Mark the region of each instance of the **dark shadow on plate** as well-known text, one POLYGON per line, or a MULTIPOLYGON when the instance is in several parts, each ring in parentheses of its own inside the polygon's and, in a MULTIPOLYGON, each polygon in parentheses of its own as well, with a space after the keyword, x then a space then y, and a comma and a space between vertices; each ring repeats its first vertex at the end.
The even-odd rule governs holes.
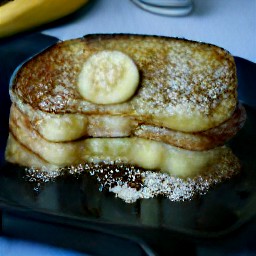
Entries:
MULTIPOLYGON (((0 146, 1 152, 5 147, 5 146, 9 128, 9 110, 11 104, 9 94, 9 82, 10 78, 16 67, 28 58, 55 43, 59 40, 54 37, 48 36, 38 33, 28 34, 22 36, 18 36, 7 39, 0 41, 0 91, 1 89, 0 98, 0 116, 1 120, 0 131, 0 146)), ((1 164, 3 160, 3 156, 1 153, 0 160, 1 164)))
POLYGON ((236 56, 235 60, 237 68, 238 84, 238 91, 239 99, 243 102, 255 108, 256 108, 256 79, 252 79, 252 75, 253 73, 255 77, 256 75, 256 63, 251 62, 245 59, 236 56))

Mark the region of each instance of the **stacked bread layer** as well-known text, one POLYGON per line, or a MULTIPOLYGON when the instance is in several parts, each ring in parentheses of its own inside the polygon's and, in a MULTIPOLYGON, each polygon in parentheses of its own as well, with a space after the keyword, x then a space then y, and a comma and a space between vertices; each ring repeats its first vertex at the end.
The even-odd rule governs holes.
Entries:
POLYGON ((228 52, 216 46, 172 38, 134 35, 93 35, 83 38, 59 43, 46 50, 25 63, 15 74, 11 84, 10 93, 13 102, 10 115, 10 134, 6 151, 6 160, 28 167, 56 169, 88 162, 92 163, 117 161, 134 165, 144 169, 158 171, 181 177, 192 177, 215 171, 222 166, 238 169, 238 161, 229 148, 223 145, 237 133, 243 125, 246 117, 245 111, 237 99, 237 83, 234 59, 228 52), (102 51, 121 51, 134 61, 140 75, 139 85, 134 95, 127 102, 106 105, 93 103, 83 98, 79 93, 78 86, 79 76, 88 58, 102 51))
POLYGON ((58 43, 30 60, 19 69, 12 83, 11 94, 12 99, 21 110, 24 104, 31 106, 36 111, 40 111, 44 113, 63 114, 127 116, 132 117, 146 123, 152 123, 158 126, 185 132, 196 132, 208 130, 219 125, 231 117, 236 108, 237 102, 237 83, 235 63, 233 58, 227 51, 212 45, 172 38, 134 35, 91 35, 81 39, 71 40, 58 43), (103 51, 119 51, 130 57, 134 62, 138 69, 140 76, 139 84, 136 93, 128 100, 122 103, 105 105, 93 103, 89 100, 84 99, 79 92, 78 87, 79 77, 85 63, 92 56, 103 51))
POLYGON ((53 170, 69 166, 74 166, 88 162, 110 162, 117 161, 138 166, 144 169, 159 171, 167 173, 171 175, 182 177, 191 177, 204 174, 206 172, 216 171, 215 167, 221 163, 231 167, 237 166, 237 159, 228 147, 223 146, 204 151, 194 151, 178 148, 166 143, 153 140, 140 138, 135 136, 123 138, 84 138, 79 140, 68 142, 54 142, 44 139, 32 126, 27 117, 14 106, 12 105, 10 119, 10 133, 6 153, 7 160, 18 163, 25 166, 32 166, 38 168, 49 168, 53 170))

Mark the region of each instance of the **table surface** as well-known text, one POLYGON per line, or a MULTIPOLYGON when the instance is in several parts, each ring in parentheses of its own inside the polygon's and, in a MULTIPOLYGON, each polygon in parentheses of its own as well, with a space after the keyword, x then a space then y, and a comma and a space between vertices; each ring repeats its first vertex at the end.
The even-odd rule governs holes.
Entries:
MULTIPOLYGON (((80 37, 87 34, 96 33, 126 33, 149 34, 178 37, 215 44, 224 48, 231 52, 231 54, 256 62, 256 20, 255 16, 256 6, 256 0, 245 1, 237 0, 230 1, 216 0, 212 1, 198 0, 194 0, 194 7, 193 11, 190 15, 182 17, 177 17, 163 16, 144 11, 129 0, 94 0, 86 7, 81 10, 75 15, 56 23, 47 26, 41 31, 45 34, 57 37, 62 40, 80 37)), ((4 237, 0 237, 0 255, 10 256, 17 255, 45 255, 49 256, 54 255, 83 255, 78 252, 17 239, 4 237)))
POLYGON ((228 1, 218 0, 211 1, 199 0, 193 0, 194 4, 194 10, 190 15, 183 17, 168 17, 150 13, 145 11, 138 7, 131 0, 94 0, 88 9, 85 8, 79 16, 67 23, 45 30, 44 33, 55 36, 61 39, 67 39, 79 37, 86 34, 95 33, 130 33, 149 34, 178 37, 215 44, 226 49, 236 56, 242 57, 251 61, 256 62, 256 20, 255 16, 256 10, 256 0, 245 1, 237 0, 228 1))

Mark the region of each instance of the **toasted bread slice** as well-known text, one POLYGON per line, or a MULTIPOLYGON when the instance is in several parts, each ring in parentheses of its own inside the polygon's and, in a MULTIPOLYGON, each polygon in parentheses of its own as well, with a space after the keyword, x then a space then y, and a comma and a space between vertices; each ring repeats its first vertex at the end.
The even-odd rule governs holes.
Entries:
POLYGON ((60 115, 50 114, 38 116, 36 111, 32 110, 24 113, 17 109, 15 105, 12 106, 11 111, 19 111, 26 116, 27 121, 32 125, 33 129, 37 132, 46 140, 54 142, 66 142, 89 137, 105 137, 109 138, 114 137, 137 137, 154 140, 161 141, 174 146, 190 150, 207 150, 222 145, 235 135, 242 127, 246 119, 246 113, 244 107, 240 104, 238 104, 236 109, 230 119, 227 120, 218 126, 206 131, 191 133, 182 132, 162 127, 158 127, 153 125, 147 124, 134 119, 121 116, 101 115, 79 115, 70 114, 60 115))
MULTIPOLYGON (((69 166, 65 168, 60 168, 45 161, 38 155, 31 151, 26 147, 22 145, 10 134, 8 140, 8 145, 6 154, 10 162, 24 166, 29 166, 26 171, 26 177, 33 181, 37 180, 39 183, 46 182, 66 173, 75 173, 80 174, 84 172, 88 172, 98 180, 100 189, 104 188, 114 193, 118 197, 129 203, 135 202, 137 199, 150 198, 160 195, 168 198, 172 201, 183 201, 192 199, 196 195, 205 194, 210 187, 235 175, 240 169, 240 164, 237 158, 228 150, 223 151, 224 155, 219 155, 210 165, 204 165, 198 164, 198 168, 202 168, 200 173, 196 172, 192 178, 188 173, 182 177, 170 175, 166 173, 157 172, 143 169, 120 162, 116 161, 110 162, 102 161, 104 162, 85 163, 69 166)), ((177 153, 183 160, 183 169, 190 169, 190 162, 184 155, 177 153)), ((177 171, 177 165, 173 168, 177 171)), ((86 175, 84 180, 88 180, 86 175)), ((88 187, 83 185, 83 188, 88 187)))
POLYGON ((10 137, 6 151, 6 159, 11 162, 18 163, 24 165, 32 166, 42 169, 45 165, 52 168, 59 168, 89 162, 94 162, 105 161, 103 162, 117 161, 134 165, 146 169, 169 173, 171 175, 182 177, 192 177, 207 172, 216 171, 216 167, 220 162, 227 167, 237 166, 238 160, 232 153, 230 149, 224 146, 205 151, 190 151, 171 146, 165 143, 151 140, 134 137, 128 138, 88 138, 71 142, 59 143, 47 141, 43 138, 35 131, 26 117, 16 108, 12 108, 10 119, 10 137), (35 157, 29 160, 28 154, 18 153, 21 146, 26 149, 25 152, 32 153, 35 157))
POLYGON ((235 110, 237 102, 237 82, 234 58, 226 51, 216 46, 181 39, 164 37, 133 35, 121 35, 91 35, 78 39, 60 42, 44 51, 27 62, 18 70, 12 82, 10 92, 12 101, 16 103, 19 109, 26 112, 32 111, 31 116, 36 112, 38 116, 49 115, 49 119, 45 118, 51 122, 51 114, 62 116, 68 114, 80 118, 86 115, 117 116, 131 120, 156 126, 184 132, 196 132, 205 131, 217 126, 231 118, 235 110), (79 78, 85 64, 91 56, 104 51, 116 51, 124 53, 131 58, 137 67, 140 75, 138 87, 134 94, 126 102, 106 105, 93 103, 87 99, 83 98, 78 89, 79 78))
POLYGON ((198 150, 200 151, 207 150, 223 145, 237 134, 237 133, 243 126, 245 122, 246 118, 246 112, 244 107, 239 103, 236 109, 231 118, 224 122, 218 126, 210 129, 206 131, 191 133, 180 132, 166 128, 161 127, 157 127, 150 125, 142 125, 136 128, 133 135, 142 138, 154 140, 166 143, 171 145, 189 150, 198 150))
POLYGON ((9 134, 7 144, 6 153, 5 151, 6 159, 13 164, 17 164, 24 167, 33 167, 41 169, 39 170, 54 171, 56 170, 60 167, 57 165, 51 164, 46 161, 40 157, 41 156, 35 154, 33 151, 29 150, 26 146, 21 144, 14 138, 12 134, 9 134))

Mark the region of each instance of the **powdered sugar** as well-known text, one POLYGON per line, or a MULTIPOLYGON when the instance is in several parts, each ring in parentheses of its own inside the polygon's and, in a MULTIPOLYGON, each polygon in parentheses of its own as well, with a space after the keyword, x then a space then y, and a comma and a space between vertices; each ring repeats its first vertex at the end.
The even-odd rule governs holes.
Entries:
MULTIPOLYGON (((97 180, 99 191, 106 190, 115 194, 115 196, 123 200, 127 203, 133 203, 140 199, 146 199, 158 196, 162 196, 166 197, 172 201, 182 201, 191 200, 196 195, 201 195, 206 194, 210 187, 224 180, 229 178, 238 173, 240 166, 238 162, 234 162, 233 166, 229 166, 224 160, 222 163, 216 164, 216 168, 210 173, 208 173, 191 178, 182 178, 169 175, 165 173, 155 172, 141 169, 131 165, 124 164, 120 162, 112 162, 87 163, 60 169, 57 171, 49 172, 44 170, 40 171, 32 168, 26 170, 26 178, 28 181, 37 183, 37 190, 41 183, 54 181, 56 177, 66 175, 64 174, 81 175, 88 175, 97 180)), ((87 176, 84 178, 91 178, 87 176)))

